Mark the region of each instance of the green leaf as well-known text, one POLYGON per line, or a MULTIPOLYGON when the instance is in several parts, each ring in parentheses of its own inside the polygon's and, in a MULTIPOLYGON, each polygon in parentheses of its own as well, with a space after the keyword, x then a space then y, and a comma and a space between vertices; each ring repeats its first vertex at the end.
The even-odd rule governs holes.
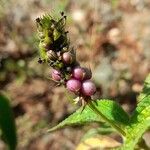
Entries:
POLYGON ((96 114, 90 109, 89 108, 87 105, 83 111, 83 108, 81 108, 79 109, 67 118, 54 127, 48 130, 49 132, 57 130, 68 126, 81 125, 88 123, 94 122, 98 122, 100 121, 96 114))
POLYGON ((146 102, 142 101, 143 99, 150 95, 150 74, 149 74, 144 83, 144 88, 143 86, 142 94, 141 92, 139 98, 138 96, 138 101, 140 101, 144 103, 146 102))
POLYGON ((128 114, 124 111, 120 105, 114 101, 108 100, 100 100, 100 102, 99 100, 95 106, 100 112, 110 120, 114 122, 114 123, 120 125, 118 126, 127 125, 129 122, 129 118, 128 114))
POLYGON ((81 140, 83 141, 88 138, 93 137, 97 135, 105 135, 116 132, 116 130, 110 127, 104 127, 102 126, 98 128, 93 128, 86 132, 86 133, 82 138, 81 140))
POLYGON ((130 124, 126 127, 126 133, 125 142, 123 146, 119 149, 127 150, 125 149, 132 150, 134 149, 136 145, 139 141, 144 133, 150 126, 150 74, 145 81, 144 87, 142 92, 139 97, 139 102, 131 118, 130 124))
MULTIPOLYGON (((128 114, 119 106, 116 102, 108 100, 97 100, 93 102, 94 106, 106 117, 113 123, 115 124, 119 124, 120 127, 123 127, 123 125, 127 124, 129 120, 128 114)), ((48 130, 49 132, 54 131, 61 128, 68 126, 78 125, 82 125, 87 123, 96 122, 104 122, 102 118, 100 118, 87 104, 84 109, 82 107, 80 108, 75 112, 71 115, 56 126, 48 130)))
POLYGON ((16 131, 14 117, 13 118, 13 113, 8 100, 5 96, 1 95, 0 96, 0 128, 2 132, 2 139, 3 139, 5 143, 7 143, 10 150, 14 150, 16 149, 17 141, 16 131))

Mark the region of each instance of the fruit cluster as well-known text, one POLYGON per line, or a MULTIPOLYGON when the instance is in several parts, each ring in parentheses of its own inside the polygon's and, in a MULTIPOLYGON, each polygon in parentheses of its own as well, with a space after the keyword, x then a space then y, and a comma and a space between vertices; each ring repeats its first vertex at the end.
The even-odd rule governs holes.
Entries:
POLYGON ((81 67, 79 63, 76 59, 76 54, 74 48, 70 48, 70 44, 67 35, 68 31, 65 31, 65 27, 66 15, 65 17, 63 13, 61 17, 58 21, 50 16, 44 16, 41 18, 36 19, 39 33, 40 43, 39 45, 41 58, 40 58, 39 62, 45 62, 49 64, 53 69, 52 68, 51 78, 59 84, 63 84, 67 89, 80 97, 84 99, 89 99, 96 91, 96 87, 94 83, 90 80, 92 76, 92 73, 90 69, 83 67, 81 67))

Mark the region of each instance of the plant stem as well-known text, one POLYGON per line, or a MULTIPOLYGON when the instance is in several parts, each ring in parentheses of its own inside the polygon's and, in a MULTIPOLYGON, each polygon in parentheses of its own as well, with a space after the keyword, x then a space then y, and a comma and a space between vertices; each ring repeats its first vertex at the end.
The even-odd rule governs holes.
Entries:
POLYGON ((88 101, 88 106, 99 116, 105 121, 108 123, 120 133, 121 135, 125 136, 126 135, 124 131, 118 126, 111 121, 105 116, 95 107, 91 101, 89 103, 88 101))

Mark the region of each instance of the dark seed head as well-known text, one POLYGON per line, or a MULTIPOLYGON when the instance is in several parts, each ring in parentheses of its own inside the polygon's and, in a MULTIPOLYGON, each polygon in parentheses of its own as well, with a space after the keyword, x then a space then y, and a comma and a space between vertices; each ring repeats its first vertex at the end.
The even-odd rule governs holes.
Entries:
POLYGON ((63 11, 59 13, 61 13, 61 16, 64 16, 64 12, 63 11))
POLYGON ((40 23, 38 22, 40 22, 40 18, 38 18, 40 17, 36 18, 36 22, 40 23))
POLYGON ((39 65, 40 64, 44 63, 43 62, 43 61, 40 57, 38 60, 39 65))

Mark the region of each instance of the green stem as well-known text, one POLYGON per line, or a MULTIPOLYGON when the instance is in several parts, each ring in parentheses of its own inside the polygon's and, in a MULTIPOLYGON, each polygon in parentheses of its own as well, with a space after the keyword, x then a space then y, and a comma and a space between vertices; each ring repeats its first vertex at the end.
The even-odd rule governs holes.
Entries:
POLYGON ((94 106, 92 102, 88 102, 89 107, 99 116, 105 121, 108 123, 114 128, 122 135, 125 136, 126 135, 124 131, 118 126, 111 121, 105 116, 94 106))

